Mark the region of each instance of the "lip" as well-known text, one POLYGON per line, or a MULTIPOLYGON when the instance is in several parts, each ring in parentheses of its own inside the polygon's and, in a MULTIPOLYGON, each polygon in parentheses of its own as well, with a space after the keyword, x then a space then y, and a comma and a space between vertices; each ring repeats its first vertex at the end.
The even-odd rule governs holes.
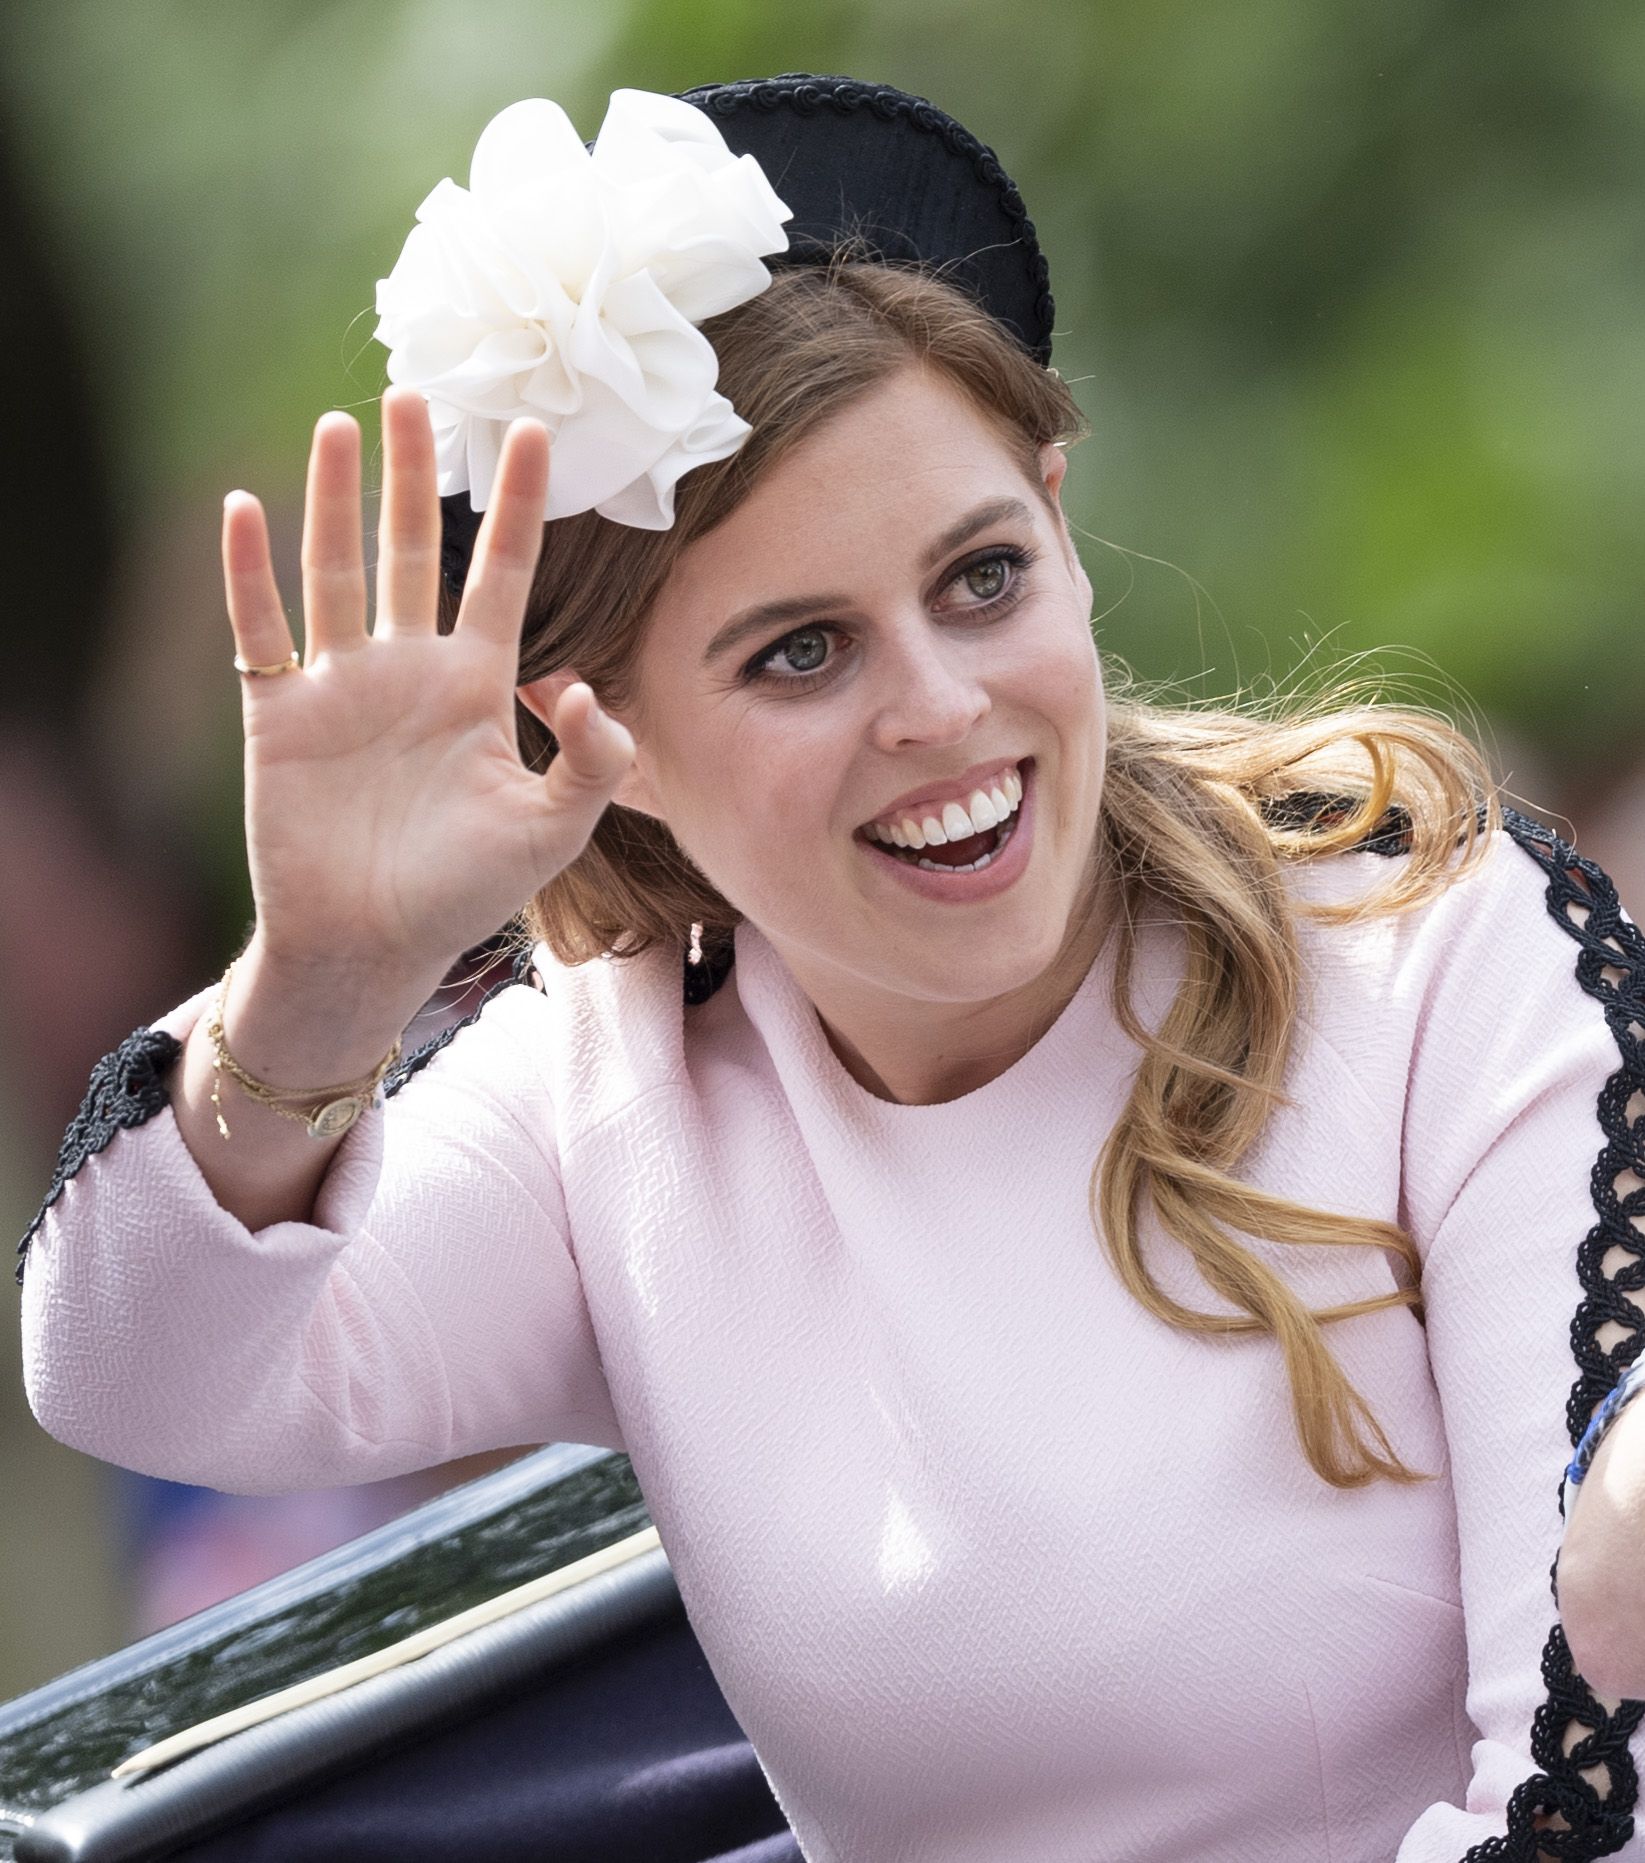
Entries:
POLYGON ((855 837, 870 859, 905 887, 924 898, 951 904, 973 903, 993 897, 1010 888, 1026 869, 1032 853, 1036 815, 1037 787, 1035 761, 1029 757, 1020 763, 1024 796, 1013 818, 1017 824, 1003 851, 982 871, 949 875, 930 871, 902 860, 864 834, 855 837))
POLYGON ((905 793, 863 824, 864 829, 872 822, 886 822, 902 814, 922 809, 928 812, 938 811, 948 802, 958 802, 964 807, 973 791, 1012 768, 1020 770, 1032 759, 996 759, 975 765, 954 779, 905 793))

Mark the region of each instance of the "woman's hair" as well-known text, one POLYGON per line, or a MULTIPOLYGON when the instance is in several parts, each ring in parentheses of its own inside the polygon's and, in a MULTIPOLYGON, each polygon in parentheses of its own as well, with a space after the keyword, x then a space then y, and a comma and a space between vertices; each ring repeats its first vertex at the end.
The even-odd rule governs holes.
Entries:
MULTIPOLYGON (((1286 1358, 1298 1437, 1310 1465, 1333 1487, 1432 1479, 1405 1466, 1334 1358, 1323 1333, 1330 1322, 1395 1306, 1421 1311, 1418 1253, 1397 1224, 1316 1210, 1241 1182, 1232 1173, 1279 1104, 1302 987, 1297 916, 1335 924, 1412 908, 1440 893, 1479 854, 1501 815, 1484 758, 1456 727, 1418 710, 1293 698, 1239 711, 1155 703, 1123 665, 1104 657, 1108 712, 1106 768, 1094 865, 1115 904, 1114 1012, 1143 1055, 1127 1105, 1100 1149, 1089 1186, 1092 1220, 1121 1281, 1154 1316, 1182 1330, 1272 1335, 1286 1358), (1398 1290, 1315 1313, 1236 1237, 1239 1231, 1280 1244, 1386 1249, 1403 1265, 1398 1290), (1404 833, 1389 885, 1338 905, 1303 899, 1285 885, 1285 867, 1348 849, 1393 819, 1404 833), (1187 973, 1157 1033, 1141 1025, 1130 998, 1137 925, 1164 916, 1182 928, 1187 973), (1140 1222, 1147 1207, 1238 1315, 1201 1314, 1166 1295, 1145 1261, 1140 1222)), ((916 362, 950 380, 997 428, 1033 484, 1041 483, 1040 448, 1081 438, 1085 425, 1070 391, 969 298, 937 276, 844 253, 831 266, 779 269, 766 292, 703 325, 719 359, 719 386, 753 429, 741 451, 681 479, 672 529, 648 532, 585 513, 552 525, 529 601, 521 647, 520 684, 572 666, 612 708, 636 709, 635 664, 650 609, 679 553, 729 515, 791 446, 881 382, 916 362)), ((689 925, 701 922, 705 949, 722 949, 740 917, 651 815, 610 805, 581 856, 530 901, 520 916, 521 938, 544 940, 563 964, 682 945, 689 925)), ((517 728, 527 764, 542 769, 555 751, 551 733, 521 704, 517 728)))

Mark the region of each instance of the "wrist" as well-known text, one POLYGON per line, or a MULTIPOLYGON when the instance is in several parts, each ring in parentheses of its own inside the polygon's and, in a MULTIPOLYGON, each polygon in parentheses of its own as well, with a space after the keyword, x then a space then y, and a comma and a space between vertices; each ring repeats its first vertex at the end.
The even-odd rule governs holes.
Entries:
POLYGON ((254 936, 220 987, 207 1016, 221 1003, 223 1035, 239 1066, 279 1093, 320 1093, 329 1087, 359 1080, 375 1071, 441 980, 410 976, 370 962, 293 960, 272 955, 254 936))

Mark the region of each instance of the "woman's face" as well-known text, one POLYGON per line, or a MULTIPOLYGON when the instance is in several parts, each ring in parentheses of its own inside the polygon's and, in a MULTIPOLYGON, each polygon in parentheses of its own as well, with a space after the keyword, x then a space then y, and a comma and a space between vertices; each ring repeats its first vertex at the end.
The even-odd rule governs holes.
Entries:
POLYGON ((979 1002, 1034 983, 1058 955, 1089 874, 1104 770, 1105 706, 1090 621, 1091 591, 1056 502, 1067 460, 1048 446, 1032 481, 987 419, 945 378, 912 366, 823 424, 781 460, 727 520, 684 551, 653 613, 640 653, 632 714, 637 760, 617 799, 661 817, 703 874, 768 937, 818 1004, 889 995, 935 1002, 979 1002), (993 802, 1021 797, 999 852, 968 876, 924 870, 864 832, 871 822, 943 823, 951 844, 924 849, 928 861, 987 852, 1002 836, 996 823, 976 842, 960 839, 946 802, 967 808, 979 790, 993 802))

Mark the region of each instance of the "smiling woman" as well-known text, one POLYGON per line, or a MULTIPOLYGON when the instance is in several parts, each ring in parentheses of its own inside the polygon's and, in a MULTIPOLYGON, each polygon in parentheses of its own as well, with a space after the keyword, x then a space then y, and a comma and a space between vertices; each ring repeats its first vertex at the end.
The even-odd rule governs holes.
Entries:
POLYGON ((1039 1863, 1045 1858, 1532 1863, 1551 1824, 1567 1857, 1615 1854, 1632 1833, 1637 1715, 1587 1691, 1543 1602, 1564 1450, 1609 1381, 1593 1315, 1613 1309, 1591 1246, 1600 1117, 1618 1119, 1604 968, 1571 960, 1615 916, 1599 870, 1498 800, 1478 751, 1440 718, 1333 700, 1239 711, 1159 705, 1096 648, 1091 589, 1060 505, 1080 412, 1049 362, 1050 301, 1030 226, 991 155, 927 104, 840 80, 787 79, 667 100, 621 92, 591 157, 547 105, 482 137, 472 207, 437 189, 385 310, 405 316, 388 397, 377 629, 365 633, 356 429, 327 416, 310 466, 308 664, 297 664, 250 501, 229 501, 224 556, 247 699, 248 837, 260 922, 236 969, 111 1059, 41 1213, 24 1293, 32 1401, 65 1440, 174 1478, 265 1488, 367 1478, 483 1449, 562 1437, 628 1451, 699 1640, 807 1856, 822 1863, 1039 1863), (446 960, 507 911, 522 949, 483 1013, 405 1061, 378 1059, 446 960), (749 270, 790 210, 718 142, 711 117, 754 138, 809 200, 784 263, 749 270), (928 250, 868 253, 844 186, 874 168, 882 223, 923 233, 928 250), (1006 272, 962 277, 960 259, 1005 250, 1006 272))
POLYGON ((577 670, 634 733, 639 753, 587 855, 549 887, 543 922, 601 881, 601 853, 629 886, 642 836, 685 889, 657 903, 671 935, 693 919, 723 938, 746 915, 781 949, 853 1072, 897 1100, 949 1099, 1010 1066, 1087 972, 1103 927, 1092 884, 1105 724, 1088 587, 1056 500, 1079 416, 1064 388, 943 285, 858 264, 779 276, 765 295, 715 328, 723 375, 753 419, 754 435, 733 466, 705 468, 680 487, 677 524, 658 539, 598 523, 543 558, 521 663, 563 669, 525 682, 521 699, 540 723, 577 670), (996 866, 993 828, 962 815, 983 780, 1028 769, 1027 805, 996 866), (917 804, 921 840, 959 855, 955 865, 910 865, 881 853, 863 827, 917 804), (627 563, 629 535, 638 535, 655 591, 627 563))

